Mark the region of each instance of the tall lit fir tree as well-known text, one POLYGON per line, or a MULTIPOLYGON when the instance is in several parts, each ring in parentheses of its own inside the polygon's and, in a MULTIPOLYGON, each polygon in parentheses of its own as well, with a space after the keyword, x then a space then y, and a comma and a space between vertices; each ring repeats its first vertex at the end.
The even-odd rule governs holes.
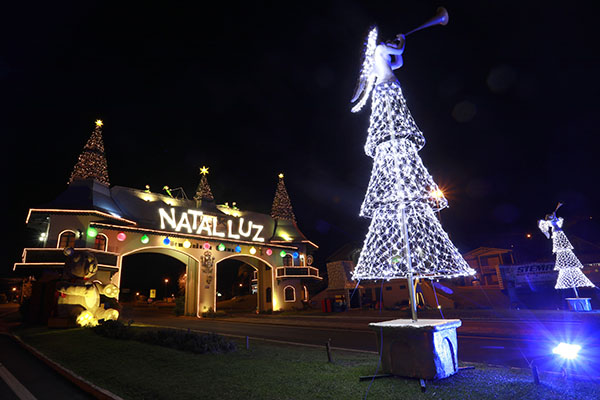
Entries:
POLYGON ((296 222, 296 219, 292 207, 290 199, 285 186, 283 172, 278 175, 279 179, 271 211, 271 217, 274 219, 278 220, 278 219, 291 221, 296 222))
POLYGON ((95 120, 95 128, 91 136, 88 140, 70 176, 69 183, 71 183, 75 180, 94 179, 106 185, 110 185, 109 181, 107 165, 102 135, 102 130, 103 122, 100 120, 95 120))
POLYGON ((377 28, 373 28, 368 36, 360 78, 353 100, 355 104, 352 111, 357 113, 366 102, 372 88, 372 109, 365 148, 366 154, 374 159, 373 169, 365 198, 359 214, 372 220, 353 275, 354 280, 409 278, 414 321, 416 317, 413 277, 435 278, 471 275, 476 272, 469 267, 440 224, 435 212, 447 206, 447 201, 443 196, 439 197, 440 190, 423 164, 418 152, 425 144, 425 139, 411 115, 393 70, 401 67, 405 41, 403 35, 398 35, 395 41, 377 44, 377 28))
POLYGON ((564 221, 562 217, 556 217, 556 211, 563 205, 560 202, 553 213, 546 215, 545 220, 538 220, 538 227, 547 238, 552 239, 553 245, 552 253, 556 254, 556 261, 554 270, 558 271, 558 277, 555 285, 555 289, 573 289, 577 298, 579 295, 576 287, 593 287, 595 286, 582 272, 583 265, 573 252, 573 247, 564 232, 562 228, 564 221))
POLYGON ((203 201, 214 202, 214 198, 206 176, 209 172, 209 168, 204 166, 199 169, 200 171, 201 179, 196 191, 194 198, 197 207, 200 207, 203 201))

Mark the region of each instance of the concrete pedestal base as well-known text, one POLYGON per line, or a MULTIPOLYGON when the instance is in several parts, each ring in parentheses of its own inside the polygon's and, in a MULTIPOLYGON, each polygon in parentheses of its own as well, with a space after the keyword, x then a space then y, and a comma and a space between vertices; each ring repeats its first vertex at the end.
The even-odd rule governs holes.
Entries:
POLYGON ((569 310, 576 311, 592 311, 591 300, 590 298, 566 298, 569 310))
POLYGON ((425 319, 416 321, 401 319, 368 324, 377 334, 377 345, 381 352, 382 372, 399 376, 432 380, 444 378, 452 375, 458 371, 457 346, 456 328, 460 327, 462 323, 459 319, 439 320, 425 319))

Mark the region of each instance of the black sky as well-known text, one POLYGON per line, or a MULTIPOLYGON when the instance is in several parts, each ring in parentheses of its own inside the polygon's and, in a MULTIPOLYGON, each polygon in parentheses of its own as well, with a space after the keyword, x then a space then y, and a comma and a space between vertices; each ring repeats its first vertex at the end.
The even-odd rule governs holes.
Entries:
POLYGON ((516 246, 530 259, 538 249, 550 252, 550 245, 536 228, 536 220, 553 209, 558 200, 567 203, 561 211, 574 235, 600 245, 598 171, 600 60, 597 26, 598 7, 593 1, 562 2, 560 6, 534 2, 337 1, 325 2, 189 2, 80 2, 69 5, 27 3, 3 12, 3 43, 0 58, 0 84, 3 88, 3 169, 9 178, 4 194, 9 200, 7 229, 14 229, 3 267, 17 261, 25 241, 24 220, 28 208, 48 202, 65 189, 70 172, 98 117, 104 120, 104 137, 111 184, 139 188, 183 187, 192 196, 199 179, 198 166, 210 166, 209 182, 218 203, 236 201, 241 209, 269 212, 279 172, 283 172, 301 230, 322 247, 317 259, 321 261, 344 243, 363 240, 369 221, 358 217, 373 162, 363 152, 370 109, 353 115, 348 104, 359 72, 362 43, 370 25, 378 24, 382 40, 414 28, 432 15, 439 4, 447 6, 451 23, 417 32, 407 40, 403 67, 397 73, 411 112, 428 141, 420 156, 436 181, 447 190, 451 207, 441 213, 444 226, 463 253, 481 245, 516 246), (527 244, 523 239, 528 231, 535 235, 527 244))

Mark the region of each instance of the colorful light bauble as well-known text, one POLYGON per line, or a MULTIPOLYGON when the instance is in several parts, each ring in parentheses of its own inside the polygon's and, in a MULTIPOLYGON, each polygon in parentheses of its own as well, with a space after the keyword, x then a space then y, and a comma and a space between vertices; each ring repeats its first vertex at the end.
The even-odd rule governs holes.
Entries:
POLYGON ((211 245, 207 242, 206 241, 203 245, 203 247, 205 250, 209 250, 211 247, 211 245))
POLYGON ((266 248, 266 254, 267 256, 271 256, 273 252, 272 249, 268 248, 267 250, 266 248))
POLYGON ((251 247, 249 251, 249 253, 253 255, 256 254, 257 251, 255 247, 251 247))
POLYGON ((87 236, 93 238, 95 238, 98 234, 98 233, 97 229, 93 227, 89 227, 87 230, 87 236))
POLYGON ((219 251, 223 251, 227 248, 226 247, 223 243, 220 243, 217 247, 217 248, 219 251))
POLYGON ((124 232, 121 232, 117 234, 117 240, 123 242, 121 241, 125 241, 127 236, 126 235, 124 232))
POLYGON ((149 237, 147 235, 143 235, 140 239, 141 243, 145 244, 149 243, 149 237))
POLYGON ((298 252, 294 252, 292 255, 294 259, 297 259, 299 257, 299 253, 298 252))
POLYGON ((186 249, 191 247, 191 242, 189 240, 185 240, 183 243, 183 247, 186 248, 186 249))
POLYGON ((163 240, 163 244, 165 245, 169 245, 171 241, 168 237, 165 237, 163 240))
POLYGON ((239 245, 235 247, 235 251, 236 253, 240 253, 242 249, 241 250, 241 245, 240 247, 239 245))
POLYGON ((281 257, 285 257, 287 253, 283 250, 279 253, 281 257))

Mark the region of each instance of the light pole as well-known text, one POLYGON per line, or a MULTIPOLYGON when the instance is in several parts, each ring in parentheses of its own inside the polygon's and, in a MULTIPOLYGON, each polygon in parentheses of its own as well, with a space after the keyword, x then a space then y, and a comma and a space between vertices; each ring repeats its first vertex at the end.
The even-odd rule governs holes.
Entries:
POLYGON ((164 296, 165 300, 167 297, 167 287, 169 280, 170 279, 166 278, 164 280, 165 285, 164 296))

